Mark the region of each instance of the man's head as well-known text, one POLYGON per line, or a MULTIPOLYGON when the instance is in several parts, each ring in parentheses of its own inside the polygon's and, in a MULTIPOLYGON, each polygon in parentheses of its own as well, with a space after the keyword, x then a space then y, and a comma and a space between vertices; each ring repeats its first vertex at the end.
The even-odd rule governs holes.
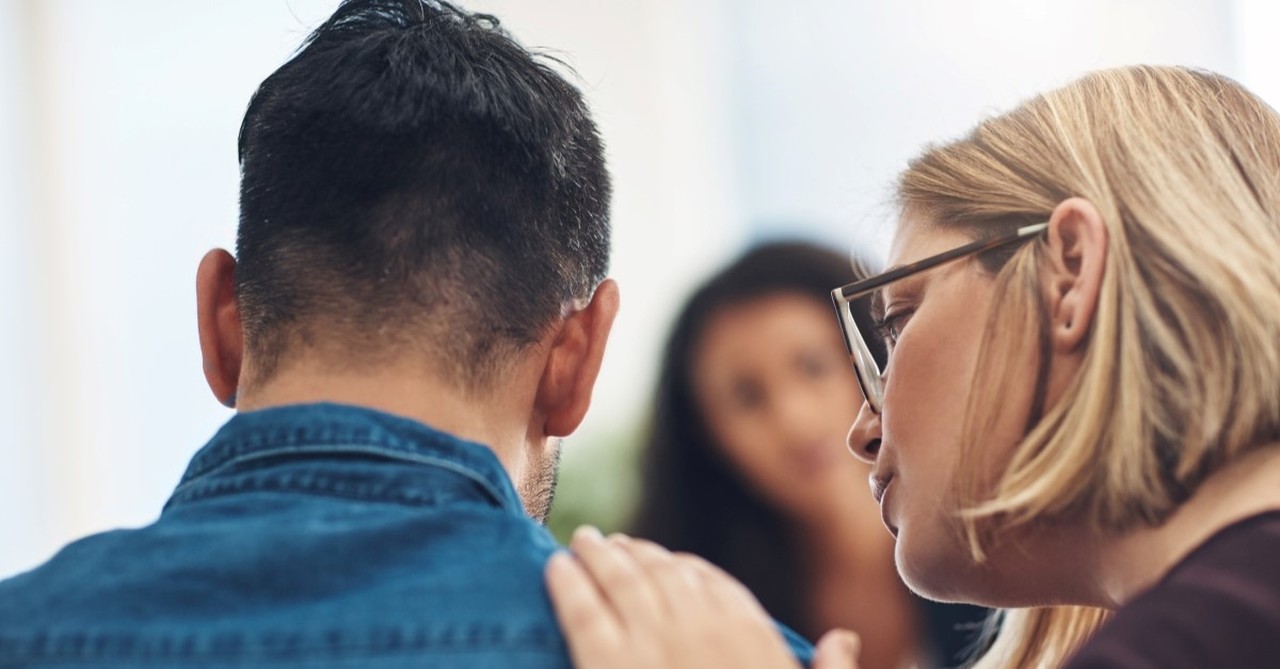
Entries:
POLYGON ((600 139, 578 89, 510 38, 492 17, 469 14, 439 0, 346 0, 287 63, 266 79, 251 100, 240 132, 241 210, 235 262, 225 254, 206 260, 201 270, 201 325, 207 377, 221 400, 231 403, 287 374, 301 362, 337 373, 416 365, 404 375, 423 372, 470 398, 485 398, 512 380, 533 350, 539 356, 534 366, 551 366, 557 334, 590 300, 606 274, 609 250, 609 182, 600 139), (236 336, 205 332, 220 316, 236 336), (210 375, 210 346, 218 349, 214 366, 235 371, 210 375))
POLYGON ((297 55, 264 81, 251 101, 239 136, 242 179, 236 281, 247 347, 257 365, 251 382, 265 381, 299 348, 311 345, 334 348, 333 359, 358 364, 404 347, 426 348, 451 378, 475 390, 492 384, 504 361, 539 336, 567 301, 589 296, 607 270, 609 185, 600 141, 579 91, 500 30, 494 18, 467 14, 445 3, 414 0, 349 0, 309 38, 297 55))

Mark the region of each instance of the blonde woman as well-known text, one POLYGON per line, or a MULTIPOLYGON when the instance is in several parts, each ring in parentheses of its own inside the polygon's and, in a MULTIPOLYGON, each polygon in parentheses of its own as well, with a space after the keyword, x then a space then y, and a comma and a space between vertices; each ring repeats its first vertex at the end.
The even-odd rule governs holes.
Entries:
MULTIPOLYGON (((1136 67, 1094 73, 982 123, 965 138, 928 150, 911 164, 898 183, 901 213, 888 273, 833 292, 866 401, 848 437, 854 454, 873 463, 872 488, 896 542, 897 568, 913 590, 936 599, 978 603, 1006 609, 996 642, 977 663, 980 667, 1273 667, 1280 661, 1280 116, 1237 83, 1215 74, 1178 68, 1136 67), (848 316, 850 303, 867 293, 874 302, 882 333, 861 333, 848 316), (884 336, 892 352, 883 374, 864 354, 869 336, 884 336)), ((626 538, 603 540, 583 531, 573 544, 576 559, 561 555, 548 568, 549 585, 580 668, 656 659, 668 666, 791 666, 763 618, 734 584, 692 559, 626 538)), ((820 642, 818 667, 854 666, 856 640, 839 633, 820 642)))

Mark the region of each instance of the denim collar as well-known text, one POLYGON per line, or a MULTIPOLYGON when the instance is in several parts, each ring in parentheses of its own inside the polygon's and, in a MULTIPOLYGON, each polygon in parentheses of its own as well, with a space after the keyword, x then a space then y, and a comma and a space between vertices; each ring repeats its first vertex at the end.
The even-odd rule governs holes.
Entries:
POLYGON ((507 473, 493 452, 486 446, 466 441, 413 420, 361 407, 328 403, 278 407, 235 414, 193 458, 174 493, 175 498, 187 488, 225 469, 259 460, 281 456, 318 456, 363 453, 423 466, 449 470, 476 483, 497 505, 523 515, 523 507, 507 473))

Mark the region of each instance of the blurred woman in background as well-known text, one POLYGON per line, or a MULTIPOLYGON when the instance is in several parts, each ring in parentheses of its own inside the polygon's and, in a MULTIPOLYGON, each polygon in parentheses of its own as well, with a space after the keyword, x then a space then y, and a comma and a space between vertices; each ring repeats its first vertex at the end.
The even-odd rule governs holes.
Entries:
MULTIPOLYGON (((830 288, 856 278, 845 256, 805 243, 772 243, 754 249, 709 280, 691 296, 678 316, 661 365, 652 423, 643 450, 641 498, 631 532, 671 548, 701 555, 742 581, 775 617, 811 639, 833 626, 854 629, 864 637, 863 663, 869 669, 893 669, 930 657, 933 666, 958 659, 981 621, 982 609, 929 604, 911 595, 894 570, 892 537, 885 532, 874 499, 855 493, 866 485, 869 468, 849 456, 844 438, 862 400, 831 312, 830 288)), ((854 315, 867 327, 872 323, 862 310, 854 315)), ((884 348, 877 340, 875 354, 883 361, 884 348)))

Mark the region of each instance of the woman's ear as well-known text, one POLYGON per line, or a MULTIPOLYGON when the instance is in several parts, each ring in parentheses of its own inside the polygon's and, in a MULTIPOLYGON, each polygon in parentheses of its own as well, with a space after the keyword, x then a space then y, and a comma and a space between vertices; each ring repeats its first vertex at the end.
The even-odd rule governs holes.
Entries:
POLYGON ((1107 229, 1097 208, 1085 198, 1073 197, 1063 201, 1053 210, 1047 231, 1048 261, 1042 269, 1042 283, 1051 326, 1050 338, 1053 349, 1060 353, 1075 352, 1085 340, 1097 308, 1109 244, 1107 229))
POLYGON ((236 407, 236 394, 241 376, 243 360, 243 334, 234 284, 236 261, 226 250, 216 249, 207 253, 199 264, 196 281, 198 330, 205 377, 212 392, 219 402, 230 408, 236 407))

